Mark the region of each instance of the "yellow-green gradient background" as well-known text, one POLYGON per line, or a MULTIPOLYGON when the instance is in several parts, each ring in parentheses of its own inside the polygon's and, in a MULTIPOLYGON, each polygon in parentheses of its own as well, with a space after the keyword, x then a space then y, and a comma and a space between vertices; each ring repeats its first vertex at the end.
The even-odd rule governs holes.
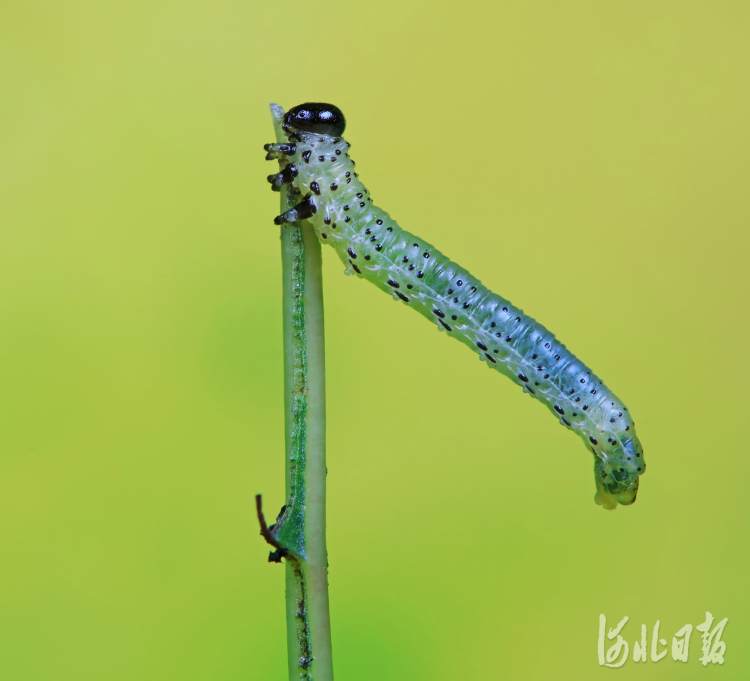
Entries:
POLYGON ((332 251, 324 250, 328 377, 329 556, 335 666, 339 681, 493 679, 744 679, 750 669, 748 510, 748 292, 750 8, 746 2, 260 2, 256 0, 85 2, 6 2, 0 31, 0 675, 6 681, 283 681, 286 669, 282 566, 268 564, 253 512, 253 494, 262 492, 271 515, 283 504, 283 411, 278 196, 268 189, 262 144, 273 139, 268 102, 332 101, 344 110, 357 167, 379 205, 547 326, 615 390, 635 416, 648 465, 636 506, 608 513, 595 506, 591 456, 545 410, 425 321, 363 281, 345 277, 332 251), (725 666, 703 668, 696 633, 687 665, 667 659, 608 670, 597 664, 598 615, 631 618, 624 632, 630 644, 659 618, 664 639, 704 616, 729 617, 725 666))

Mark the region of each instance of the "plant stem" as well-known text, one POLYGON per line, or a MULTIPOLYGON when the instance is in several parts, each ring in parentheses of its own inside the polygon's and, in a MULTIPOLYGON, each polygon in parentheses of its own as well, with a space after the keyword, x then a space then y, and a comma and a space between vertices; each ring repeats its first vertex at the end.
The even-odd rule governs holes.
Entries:
MULTIPOLYGON (((284 373, 286 444, 286 505, 272 533, 286 552, 286 598, 289 681, 333 681, 328 593, 325 521, 326 472, 325 451, 325 365, 321 246, 311 225, 305 221, 281 226, 283 294, 284 373)), ((287 142, 281 127, 284 111, 276 105, 271 105, 277 142, 287 142)), ((281 213, 294 206, 296 197, 284 187, 281 193, 281 213)))

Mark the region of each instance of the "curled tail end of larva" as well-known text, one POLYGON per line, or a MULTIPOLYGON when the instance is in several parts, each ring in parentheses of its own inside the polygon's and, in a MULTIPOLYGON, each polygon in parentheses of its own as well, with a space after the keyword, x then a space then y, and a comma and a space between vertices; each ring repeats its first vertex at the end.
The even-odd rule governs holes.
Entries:
POLYGON ((608 510, 614 510, 619 505, 627 506, 633 504, 636 500, 639 484, 639 478, 621 482, 613 481, 608 483, 595 473, 597 491, 595 497, 595 503, 608 510))

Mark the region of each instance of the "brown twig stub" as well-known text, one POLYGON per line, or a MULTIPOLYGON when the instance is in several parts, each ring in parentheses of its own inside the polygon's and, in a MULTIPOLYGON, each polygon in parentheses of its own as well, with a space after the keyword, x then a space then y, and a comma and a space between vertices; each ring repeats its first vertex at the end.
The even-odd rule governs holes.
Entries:
POLYGON ((262 508, 262 495, 258 494, 255 496, 257 515, 260 526, 260 533, 267 543, 276 548, 276 551, 270 552, 268 562, 281 562, 281 558, 288 556, 288 550, 279 543, 267 525, 262 508))

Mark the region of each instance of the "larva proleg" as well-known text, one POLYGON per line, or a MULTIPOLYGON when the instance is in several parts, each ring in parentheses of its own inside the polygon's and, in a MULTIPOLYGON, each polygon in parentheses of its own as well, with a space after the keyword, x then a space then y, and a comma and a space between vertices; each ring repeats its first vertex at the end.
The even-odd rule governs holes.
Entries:
POLYGON ((593 456, 597 492, 595 502, 608 509, 635 502, 640 476, 645 470, 642 446, 636 436, 633 421, 626 407, 596 375, 539 323, 481 284, 477 279, 424 240, 400 228, 388 214, 374 204, 368 190, 360 180, 349 154, 350 144, 342 138, 346 123, 342 112, 331 104, 307 103, 293 108, 285 115, 283 128, 289 143, 266 145, 267 158, 280 161, 280 173, 268 177, 274 190, 289 184, 300 198, 298 205, 275 219, 277 225, 307 218, 322 242, 334 248, 350 273, 364 278, 412 308, 477 354, 488 366, 504 374, 550 410, 563 426, 577 433, 593 456))

